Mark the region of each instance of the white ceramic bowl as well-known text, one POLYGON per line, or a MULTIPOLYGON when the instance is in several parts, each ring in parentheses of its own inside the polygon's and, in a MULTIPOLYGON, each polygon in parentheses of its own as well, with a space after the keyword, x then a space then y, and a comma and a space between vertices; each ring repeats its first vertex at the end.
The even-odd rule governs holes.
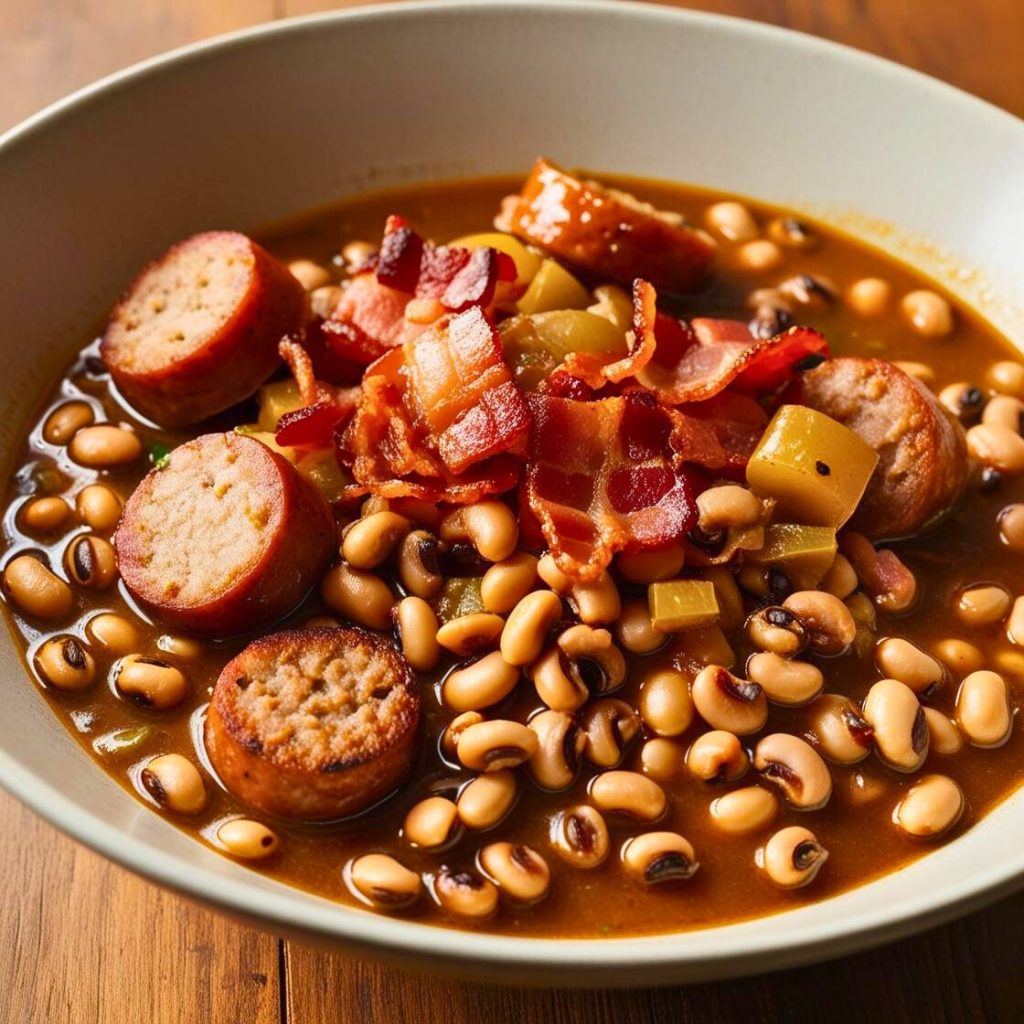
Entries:
MULTIPOLYGON (((0 140, 0 354, 0 454, 9 465, 31 411, 61 365, 139 265, 176 238, 213 226, 250 228, 360 189, 426 178, 525 169, 538 152, 571 164, 700 183, 831 212, 859 211, 865 230, 879 221, 899 226, 883 238, 891 249, 901 237, 929 239, 940 247, 914 250, 926 264, 977 268, 951 282, 961 294, 977 298, 987 282, 995 284, 991 316, 1009 332, 1024 301, 1024 125, 1005 113, 917 74, 834 45, 740 21, 630 5, 553 2, 383 7, 274 24, 161 57, 89 88, 27 122, 0 140)), ((1024 873, 1024 793, 1008 801, 970 833, 902 871, 836 898, 774 917, 696 932, 634 939, 583 941, 516 939, 437 929, 358 911, 284 887, 213 853, 137 803, 92 765, 28 681, 5 628, 0 639, 4 713, 0 717, 0 783, 54 824, 109 857, 159 883, 276 930, 420 968, 444 968, 483 978, 562 984, 634 984, 718 977, 831 956, 934 924, 1011 888, 1024 873)))

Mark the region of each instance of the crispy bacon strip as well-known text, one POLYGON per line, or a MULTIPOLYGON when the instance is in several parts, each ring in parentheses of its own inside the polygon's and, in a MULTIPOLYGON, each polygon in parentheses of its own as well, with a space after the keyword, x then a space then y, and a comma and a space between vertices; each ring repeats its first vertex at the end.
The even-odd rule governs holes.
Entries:
POLYGON ((828 355, 828 346, 823 336, 811 327, 794 327, 769 339, 757 340, 750 332, 747 325, 738 321, 695 319, 690 326, 690 331, 680 334, 671 345, 663 345, 661 335, 653 357, 637 375, 638 382, 657 392, 664 403, 674 405, 704 401, 730 386, 748 394, 763 394, 773 391, 792 378, 806 358, 828 355))
POLYGON ((672 412, 633 394, 586 403, 534 393, 527 397, 534 423, 526 480, 527 501, 561 570, 583 582, 595 580, 617 551, 656 549, 683 537, 697 521, 695 471, 684 467, 669 443, 674 428, 672 412))
POLYGON ((580 352, 572 353, 564 360, 560 369, 569 375, 580 379, 593 388, 599 389, 609 382, 616 383, 637 375, 647 364, 653 356, 657 342, 657 326, 661 319, 675 323, 658 312, 656 308, 657 293, 651 284, 639 278, 633 282, 633 315, 632 330, 626 335, 630 354, 618 360, 601 354, 580 352))
POLYGON ((297 385, 300 398, 305 405, 310 405, 318 401, 321 396, 319 387, 314 372, 312 359, 307 351, 298 341, 286 336, 279 342, 278 350, 281 357, 288 367, 297 385))
POLYGON ((681 217, 663 213, 625 193, 573 177, 542 158, 537 161, 507 219, 513 233, 606 281, 613 280, 629 285, 637 276, 649 281, 658 289, 669 293, 687 293, 702 285, 712 265, 714 249, 704 237, 684 225, 681 217))

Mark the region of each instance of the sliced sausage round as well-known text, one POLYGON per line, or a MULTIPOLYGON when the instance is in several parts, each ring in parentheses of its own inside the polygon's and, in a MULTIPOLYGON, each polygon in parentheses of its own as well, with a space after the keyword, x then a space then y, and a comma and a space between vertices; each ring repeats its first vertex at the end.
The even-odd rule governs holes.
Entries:
POLYGON ((165 467, 149 472, 127 501, 114 538, 118 565, 124 584, 140 605, 166 623, 206 636, 228 636, 270 625, 294 608, 317 581, 331 558, 335 543, 334 515, 322 496, 288 461, 253 438, 227 433, 203 435, 173 450, 165 467))
POLYGON ((242 233, 217 231, 195 235, 179 243, 145 269, 112 312, 100 348, 103 361, 124 398, 144 416, 166 427, 198 422, 251 396, 279 364, 277 346, 283 335, 302 329, 307 315, 307 300, 302 286, 287 268, 242 233))
POLYGON ((304 820, 330 820, 358 812, 390 794, 408 773, 414 755, 421 699, 409 666, 390 640, 356 628, 328 627, 277 633, 256 640, 225 666, 216 684, 205 724, 205 744, 212 766, 227 789, 251 806, 273 814, 304 820))
POLYGON ((924 384, 887 361, 857 357, 832 358, 802 377, 803 402, 847 426, 874 448, 881 458, 850 526, 874 539, 893 539, 915 535, 942 516, 957 500, 966 482, 969 467, 963 428, 941 405, 924 384))

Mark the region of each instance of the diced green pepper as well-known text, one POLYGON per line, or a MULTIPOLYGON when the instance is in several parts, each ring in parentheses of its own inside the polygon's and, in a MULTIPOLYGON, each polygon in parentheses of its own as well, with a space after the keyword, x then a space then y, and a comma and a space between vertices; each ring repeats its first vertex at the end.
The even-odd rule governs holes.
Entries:
POLYGON ((260 430, 271 433, 276 431, 279 420, 284 414, 302 408, 304 404, 299 394, 298 386, 294 380, 288 379, 273 382, 260 388, 258 392, 259 415, 258 424, 260 430))
POLYGON ((299 473, 313 483, 330 504, 341 500, 344 487, 351 483, 351 479, 338 464, 334 449, 316 451, 304 456, 297 465, 299 473))
POLYGON ((752 559, 759 563, 781 565, 791 582, 801 589, 814 589, 819 584, 834 561, 837 550, 836 531, 830 527, 778 523, 766 526, 764 545, 752 559))
POLYGON ((480 586, 480 579, 476 577, 454 577, 446 580, 436 609, 438 617, 443 623, 464 615, 473 614, 484 610, 480 586))
POLYGON ((879 459, 874 449, 855 433, 826 415, 806 406, 784 405, 777 411, 748 463, 746 480, 758 496, 776 498, 776 515, 796 523, 839 528, 850 518, 862 497, 879 459))
POLYGON ((648 588, 649 606, 654 626, 663 632, 674 632, 712 625, 719 618, 719 608, 713 584, 705 580, 678 579, 653 583, 648 588))

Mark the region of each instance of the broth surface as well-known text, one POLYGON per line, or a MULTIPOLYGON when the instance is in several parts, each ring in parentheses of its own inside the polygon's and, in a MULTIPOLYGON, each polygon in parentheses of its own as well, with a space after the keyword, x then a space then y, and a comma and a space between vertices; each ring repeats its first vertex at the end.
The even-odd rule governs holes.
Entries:
MULTIPOLYGON (((874 755, 851 767, 832 766, 834 795, 825 809, 800 814, 783 803, 772 825, 751 835, 724 835, 709 820, 708 805, 717 794, 752 783, 753 774, 731 786, 708 786, 689 777, 666 785, 671 809, 658 828, 680 831, 695 846, 701 869, 685 884, 644 890, 622 872, 616 851, 641 826, 611 820, 613 854, 596 870, 576 870, 548 853, 550 820, 560 809, 586 799, 588 768, 569 792, 540 792, 522 775, 519 800, 508 819, 487 834, 467 833, 443 854, 416 851, 398 838, 404 815, 415 802, 430 793, 448 791, 471 775, 444 760, 432 739, 453 715, 439 705, 431 678, 423 677, 424 737, 410 781, 387 801, 344 823, 314 826, 272 820, 282 842, 279 854, 253 869, 333 900, 357 903, 342 879, 344 863, 359 852, 389 851, 416 872, 472 866, 476 849, 495 839, 514 839, 545 853, 552 871, 551 892, 541 904, 521 909, 505 906, 496 918, 478 925, 449 919, 427 898, 405 913, 421 921, 521 935, 604 937, 690 929, 769 914, 838 894, 898 868, 935 847, 900 834, 890 822, 894 805, 920 774, 937 771, 955 778, 965 793, 968 808, 949 838, 962 833, 1024 781, 1024 732, 1016 727, 1004 747, 990 751, 966 745, 955 756, 930 755, 921 773, 909 777, 884 766, 874 755), (831 853, 813 884, 795 891, 776 890, 755 867, 755 852, 771 831, 792 824, 807 825, 831 853)), ((138 798, 156 805, 137 780, 142 762, 157 753, 180 752, 203 758, 200 726, 205 705, 223 665, 248 642, 245 637, 225 643, 196 642, 194 656, 161 655, 169 629, 145 621, 120 586, 104 591, 78 591, 74 622, 59 629, 84 638, 86 621, 102 610, 123 614, 138 621, 145 650, 175 662, 190 679, 186 702, 171 711, 151 711, 123 699, 104 679, 114 659, 98 654, 99 682, 84 694, 57 693, 37 682, 44 699, 98 765, 138 798)), ((995 517, 1004 505, 1024 499, 1024 481, 1004 477, 994 489, 984 490, 975 471, 963 501, 937 530, 894 547, 919 580, 920 604, 908 618, 879 617, 877 636, 902 635, 929 652, 944 638, 963 638, 983 649, 987 666, 1003 673, 1017 704, 1024 685, 1024 650, 1009 643, 1000 624, 978 630, 963 626, 954 615, 955 593, 967 583, 995 582, 1018 594, 1022 558, 1001 544, 995 517)), ((500 197, 518 188, 520 178, 498 178, 424 186, 356 198, 271 229, 259 238, 281 260, 308 259, 340 271, 340 248, 352 238, 376 242, 387 214, 400 212, 426 237, 442 241, 489 229, 500 197)), ((18 529, 18 510, 32 492, 73 495, 99 477, 127 498, 150 465, 97 474, 72 463, 65 450, 42 441, 41 426, 49 412, 70 398, 84 398, 112 422, 132 423, 156 456, 200 431, 162 431, 138 420, 116 400, 90 341, 54 388, 22 451, 7 488, 2 563, 23 551, 44 552, 57 567, 71 539, 89 530, 78 524, 48 545, 18 529)), ((957 380, 981 384, 988 364, 1017 354, 972 311, 951 300, 959 323, 952 337, 934 341, 916 335, 895 310, 871 320, 858 317, 839 300, 822 309, 800 309, 796 319, 823 331, 835 353, 924 362, 935 371, 934 391, 957 380)), ((755 274, 739 268, 731 246, 723 246, 719 272, 708 287, 672 308, 678 315, 748 318, 747 293, 801 271, 833 280, 840 294, 855 280, 872 275, 889 280, 895 296, 932 284, 905 266, 828 228, 813 224, 821 243, 811 251, 788 250, 782 268, 755 274)), ((604 176, 663 209, 679 211, 701 225, 706 205, 725 197, 694 188, 604 176)), ((859 703, 879 676, 870 653, 816 661, 826 675, 826 691, 844 693, 859 703)), ((215 846, 217 824, 248 809, 211 781, 208 808, 195 819, 167 819, 215 846)), ((666 651, 644 658, 630 657, 630 678, 619 696, 635 704, 640 681, 651 668, 670 662, 666 651)), ((771 705, 766 731, 805 732, 806 711, 771 705)), ((8 606, 28 667, 45 634, 8 606)), ((526 683, 496 712, 522 721, 540 702, 526 683)), ((255 419, 253 407, 225 412, 200 432, 230 428, 255 419)), ((314 593, 280 628, 329 612, 314 593)), ((928 705, 954 715, 956 680, 948 682, 928 705)), ((763 224, 781 211, 749 201, 763 224)), ((639 744, 634 744, 622 767, 639 768, 639 744)), ((738 666, 752 650, 739 644, 738 666)), ((684 737, 689 742, 702 727, 695 723, 684 737)))

